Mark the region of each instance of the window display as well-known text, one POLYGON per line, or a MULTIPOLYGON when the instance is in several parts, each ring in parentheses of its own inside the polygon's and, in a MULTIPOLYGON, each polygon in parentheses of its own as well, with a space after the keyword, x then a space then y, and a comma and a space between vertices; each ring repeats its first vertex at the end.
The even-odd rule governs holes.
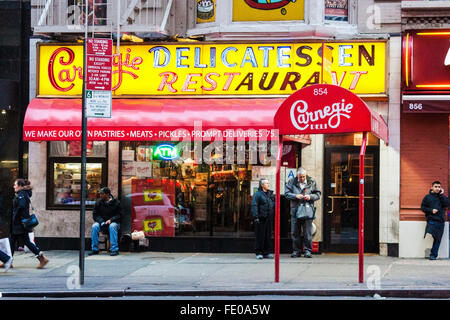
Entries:
POLYGON ((332 21, 348 21, 348 0, 325 0, 325 20, 332 21))
MULTIPOLYGON (((48 171, 47 188, 49 191, 47 194, 47 207, 50 209, 73 209, 81 203, 81 141, 56 141, 48 143, 48 171)), ((92 207, 99 197, 98 190, 102 187, 107 185, 106 177, 107 175, 107 162, 106 158, 107 152, 107 143, 103 141, 88 141, 87 146, 86 178, 87 184, 86 205, 92 207)))
MULTIPOLYGON (((66 204, 67 205, 80 205, 81 193, 81 163, 54 163, 54 205, 66 204)), ((98 192, 102 185, 102 163, 87 163, 86 166, 87 196, 86 205, 94 205, 98 197, 99 197, 98 192)))
MULTIPOLYGON (((248 163, 248 143, 246 147, 246 164, 198 164, 194 162, 193 145, 192 145, 190 157, 181 157, 182 153, 177 147, 175 143, 165 142, 121 142, 121 199, 124 215, 130 215, 132 231, 136 230, 145 232, 146 236, 186 236, 190 235, 203 236, 253 236, 253 231, 251 211, 251 196, 250 189, 252 178, 252 165, 248 163)), ((204 142, 204 151, 209 142, 204 142)))

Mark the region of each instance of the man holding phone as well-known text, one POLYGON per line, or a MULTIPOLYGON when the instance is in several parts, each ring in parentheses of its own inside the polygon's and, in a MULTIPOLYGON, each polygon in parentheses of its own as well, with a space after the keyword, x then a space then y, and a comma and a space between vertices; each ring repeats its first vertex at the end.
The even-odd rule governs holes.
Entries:
POLYGON ((431 189, 428 195, 426 195, 422 201, 421 210, 425 213, 427 221, 424 238, 425 238, 426 234, 428 233, 432 235, 434 240, 433 243, 429 259, 432 260, 436 260, 438 256, 439 247, 443 233, 445 224, 446 211, 443 209, 449 206, 449 199, 444 194, 444 192, 439 181, 433 181, 431 189))

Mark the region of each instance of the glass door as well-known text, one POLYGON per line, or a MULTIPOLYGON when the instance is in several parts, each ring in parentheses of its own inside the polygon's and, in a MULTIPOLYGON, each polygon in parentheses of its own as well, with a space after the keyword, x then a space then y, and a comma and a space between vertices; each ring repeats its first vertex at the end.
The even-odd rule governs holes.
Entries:
MULTIPOLYGON (((326 160, 324 195, 325 199, 324 220, 324 249, 328 252, 345 252, 354 253, 358 252, 359 206, 359 147, 328 147, 325 152, 326 160)), ((378 214, 378 147, 370 147, 366 148, 365 165, 365 227, 365 252, 378 252, 378 214)))

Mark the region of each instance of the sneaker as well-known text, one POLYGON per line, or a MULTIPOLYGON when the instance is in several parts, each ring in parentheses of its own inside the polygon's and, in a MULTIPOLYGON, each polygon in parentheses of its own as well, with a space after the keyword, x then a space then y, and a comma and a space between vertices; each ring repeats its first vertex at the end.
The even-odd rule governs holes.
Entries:
POLYGON ((5 268, 4 272, 7 272, 10 268, 13 261, 13 258, 11 258, 5 263, 4 264, 4 270, 5 268))
POLYGON ((88 256, 97 255, 99 254, 99 251, 90 251, 88 254, 88 256))
POLYGON ((306 251, 304 255, 305 258, 312 258, 312 256, 311 252, 307 251, 306 251))
POLYGON ((298 253, 298 252, 294 251, 291 255, 292 258, 297 258, 302 256, 298 253))
POLYGON ((119 255, 119 252, 118 251, 114 251, 110 253, 110 256, 115 256, 119 255))
POLYGON ((259 254, 257 256, 256 254, 256 259, 263 259, 263 255, 259 254))
POLYGON ((272 254, 266 254, 268 255, 264 255, 263 258, 269 259, 273 259, 274 257, 274 255, 272 254))
POLYGON ((437 257, 433 256, 430 256, 429 260, 437 260, 437 257))

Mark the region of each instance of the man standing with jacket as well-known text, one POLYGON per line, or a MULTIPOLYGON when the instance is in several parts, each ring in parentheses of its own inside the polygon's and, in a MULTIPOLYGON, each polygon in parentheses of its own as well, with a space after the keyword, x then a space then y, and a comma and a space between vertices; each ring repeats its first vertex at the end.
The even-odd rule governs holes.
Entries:
POLYGON ((120 202, 112 196, 109 188, 104 187, 99 190, 100 196, 100 200, 97 201, 94 207, 93 214, 93 218, 95 222, 92 227, 91 236, 92 246, 91 244, 92 251, 87 255, 94 255, 99 254, 98 244, 99 232, 101 231, 105 233, 109 232, 110 240, 111 244, 110 253, 111 256, 115 256, 119 255, 118 238, 118 231, 120 227, 121 209, 120 202))
POLYGON ((438 255, 439 248, 444 229, 446 212, 443 209, 449 206, 449 199, 444 195, 443 190, 439 181, 434 181, 431 188, 430 192, 423 198, 421 206, 421 210, 426 214, 427 224, 424 236, 425 239, 426 234, 429 233, 433 236, 433 243, 429 259, 432 260, 436 260, 438 255))
POLYGON ((272 250, 272 221, 274 216, 275 198, 271 189, 270 191, 270 182, 266 179, 261 179, 259 183, 259 188, 253 196, 251 208, 252 214, 254 221, 256 241, 255 246, 255 250, 256 258, 259 259, 267 258, 272 259, 274 255, 270 253, 272 250))
POLYGON ((314 211, 314 218, 315 216, 315 211, 314 202, 320 199, 321 193, 315 181, 306 174, 306 170, 300 167, 297 171, 297 177, 290 179, 285 186, 285 197, 290 200, 291 226, 291 235, 293 243, 293 250, 291 257, 295 258, 301 256, 302 248, 304 245, 305 249, 305 257, 312 258, 312 223, 313 219, 298 219, 296 214, 298 206, 303 202, 308 202, 314 211), (301 241, 300 232, 300 227, 303 232, 303 241, 301 241))

